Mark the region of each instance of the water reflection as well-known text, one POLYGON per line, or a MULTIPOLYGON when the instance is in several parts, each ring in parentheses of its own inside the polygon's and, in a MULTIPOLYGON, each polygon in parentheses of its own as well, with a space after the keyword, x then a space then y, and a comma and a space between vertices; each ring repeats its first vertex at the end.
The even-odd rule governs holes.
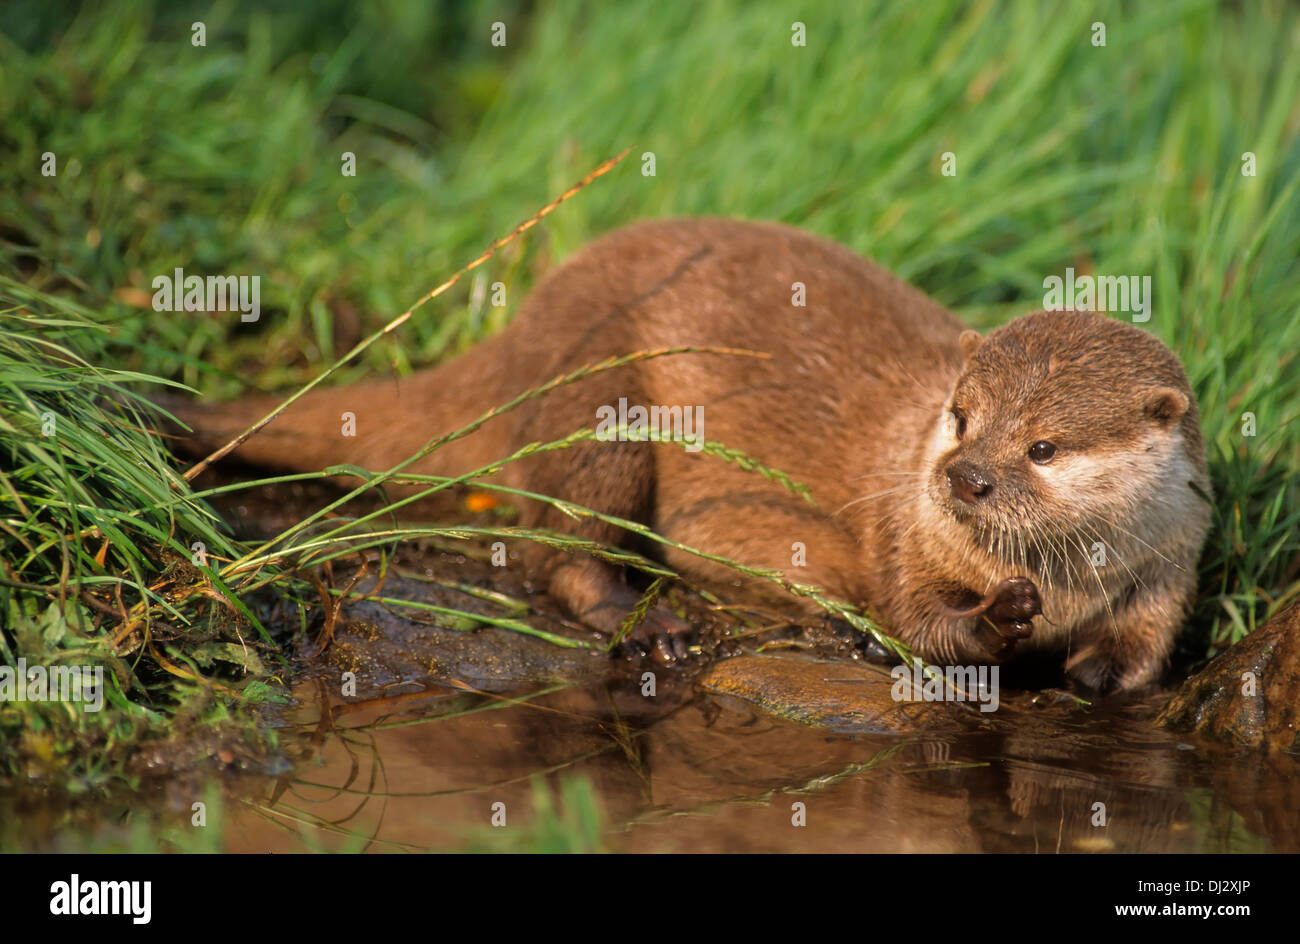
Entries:
POLYGON ((626 851, 1151 852, 1295 851, 1300 848, 1294 760, 1194 748, 1149 725, 1150 705, 1135 702, 1085 713, 1030 709, 1023 699, 1017 723, 1005 731, 935 738, 832 734, 771 717, 740 700, 696 692, 688 678, 667 678, 654 698, 643 697, 633 680, 532 686, 522 691, 489 694, 453 681, 371 700, 345 700, 322 682, 305 685, 284 740, 302 755, 296 768, 232 813, 225 841, 231 851, 529 849, 572 832, 576 846, 626 851))

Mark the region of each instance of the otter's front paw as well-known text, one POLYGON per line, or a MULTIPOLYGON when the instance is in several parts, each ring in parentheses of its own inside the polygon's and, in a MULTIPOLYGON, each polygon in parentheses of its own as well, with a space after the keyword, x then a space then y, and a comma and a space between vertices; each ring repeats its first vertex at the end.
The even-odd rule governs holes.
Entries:
POLYGON ((1027 577, 1019 576, 1006 579, 989 593, 978 608, 978 618, 975 630, 976 639, 992 658, 999 661, 1010 657, 1018 642, 1030 636, 1033 630, 1032 618, 1042 612, 1041 599, 1034 583, 1027 577))
POLYGON ((1033 617, 1042 614, 1042 602, 1035 584, 1027 577, 1019 576, 1006 579, 994 589, 992 602, 982 615, 1000 636, 1009 641, 1011 645, 1031 635, 1033 617))
POLYGON ((1032 634, 1032 619, 1043 612, 1041 599, 1034 583, 1028 577, 1016 576, 1005 580, 990 590, 979 603, 968 609, 945 608, 944 612, 951 618, 963 620, 976 618, 972 634, 977 645, 992 659, 1001 660, 1009 657, 1017 643, 1032 634))

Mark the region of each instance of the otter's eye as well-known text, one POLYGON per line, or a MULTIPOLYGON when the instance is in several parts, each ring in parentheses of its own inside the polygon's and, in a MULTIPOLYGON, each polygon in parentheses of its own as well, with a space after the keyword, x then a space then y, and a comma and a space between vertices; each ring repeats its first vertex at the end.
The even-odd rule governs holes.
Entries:
POLYGON ((951 412, 954 419, 954 429, 956 437, 959 440, 963 438, 967 427, 967 419, 965 413, 955 407, 951 412))
POLYGON ((1039 464, 1044 464, 1050 461, 1056 453, 1057 448, 1053 443, 1046 441, 1038 441, 1031 445, 1028 454, 1032 461, 1039 464))

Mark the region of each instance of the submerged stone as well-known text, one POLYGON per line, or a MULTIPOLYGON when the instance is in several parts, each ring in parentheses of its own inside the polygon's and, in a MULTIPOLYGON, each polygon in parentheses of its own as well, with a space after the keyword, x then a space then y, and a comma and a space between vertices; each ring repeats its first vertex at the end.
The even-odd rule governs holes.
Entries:
POLYGON ((979 725, 988 721, 972 704, 945 701, 897 700, 894 696, 896 685, 888 670, 858 663, 820 661, 792 656, 758 655, 733 658, 714 665, 697 683, 707 692, 739 698, 769 713, 788 720, 842 732, 902 734, 927 733, 979 725))

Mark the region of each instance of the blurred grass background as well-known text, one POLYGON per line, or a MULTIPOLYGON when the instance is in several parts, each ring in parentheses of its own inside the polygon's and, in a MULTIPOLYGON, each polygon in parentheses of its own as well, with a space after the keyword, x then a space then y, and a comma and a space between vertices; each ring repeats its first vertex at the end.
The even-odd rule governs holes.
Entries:
MULTIPOLYGON (((983 328, 1041 306, 1043 278, 1065 270, 1153 276, 1153 330, 1182 356, 1201 403, 1216 494, 1216 525, 1202 565, 1202 595, 1188 646, 1201 657, 1245 633, 1299 585, 1300 201, 1300 7, 1286 3, 954 2, 795 5, 767 0, 654 3, 291 3, 57 3, 13 0, 0 13, 0 312, 57 316, 87 328, 58 338, 91 363, 184 382, 218 398, 300 385, 612 153, 634 148, 621 165, 341 374, 410 370, 465 348, 506 321, 538 275, 595 235, 637 218, 701 213, 781 220, 833 237, 888 266, 983 328), (188 273, 261 275, 262 320, 244 325, 236 315, 153 312, 150 281, 179 267, 188 273), (486 305, 485 286, 500 279, 510 287, 505 312, 486 305), (58 177, 40 176, 43 153, 56 154, 58 177), (939 174, 941 154, 956 154, 956 177, 939 174), (489 43, 494 21, 506 23, 506 47, 489 43), (340 174, 342 152, 356 154, 356 177, 340 174), (206 24, 206 47, 191 46, 193 21, 206 24), (1258 436, 1242 436, 1242 413, 1255 413, 1258 436), (806 24, 807 46, 791 45, 794 21, 806 24), (1243 152, 1256 155, 1257 176, 1241 175, 1243 152), (641 175, 642 153, 655 153, 656 176, 641 175), (1106 24, 1106 46, 1092 45, 1093 22, 1106 24)), ((30 405, 11 376, 2 407, 14 430, 30 432, 30 405)), ((33 563, 6 534, 2 558, 33 563)), ((11 453, 6 471, 30 469, 11 453)), ((45 330, 26 320, 13 331, 45 330)))

